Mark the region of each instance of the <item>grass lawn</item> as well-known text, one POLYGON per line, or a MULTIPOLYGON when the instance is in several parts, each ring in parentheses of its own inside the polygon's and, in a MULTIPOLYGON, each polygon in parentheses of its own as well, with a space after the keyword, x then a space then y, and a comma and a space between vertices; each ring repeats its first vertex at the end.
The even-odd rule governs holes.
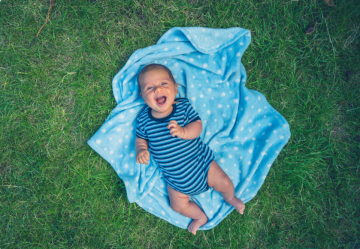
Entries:
POLYGON ((360 13, 360 0, 334 0, 336 7, 326 6, 323 0, 242 0, 57 0, 51 10, 50 19, 33 45, 29 45, 44 22, 49 8, 49 0, 1 0, 0 5, 0 248, 360 248, 360 13), (85 143, 98 129, 115 106, 111 80, 135 50, 155 44, 163 33, 175 26, 199 26, 215 28, 243 27, 252 31, 252 42, 242 58, 248 76, 247 87, 262 92, 271 105, 289 121, 292 138, 279 155, 258 195, 248 203, 244 216, 233 213, 212 230, 201 231, 195 236, 152 215, 127 200, 124 184, 107 162, 85 143), (315 31, 308 36, 303 32, 310 23, 314 23, 315 31), (347 80, 346 71, 352 71, 347 80))

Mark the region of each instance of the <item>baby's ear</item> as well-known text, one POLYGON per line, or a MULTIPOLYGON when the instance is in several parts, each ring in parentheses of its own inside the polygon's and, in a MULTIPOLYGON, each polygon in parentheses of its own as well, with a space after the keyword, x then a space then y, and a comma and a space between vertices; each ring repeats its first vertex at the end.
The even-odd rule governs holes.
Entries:
POLYGON ((178 94, 177 84, 178 83, 174 82, 175 86, 175 94, 178 94))

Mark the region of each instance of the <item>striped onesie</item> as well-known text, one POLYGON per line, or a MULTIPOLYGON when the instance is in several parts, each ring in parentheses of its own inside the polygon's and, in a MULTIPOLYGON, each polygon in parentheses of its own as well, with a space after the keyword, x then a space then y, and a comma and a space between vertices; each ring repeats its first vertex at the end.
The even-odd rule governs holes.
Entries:
POLYGON ((137 119, 136 136, 143 139, 148 140, 149 146, 149 150, 155 160, 162 171, 166 182, 172 188, 187 195, 197 195, 209 189, 207 182, 207 173, 211 163, 214 159, 214 155, 210 148, 197 137, 196 139, 186 140, 171 136, 170 131, 167 126, 171 120, 176 120, 179 126, 184 127, 190 123, 200 119, 198 113, 194 110, 189 102, 187 98, 176 98, 174 103, 172 112, 169 116, 159 119, 152 116, 150 107, 146 105, 138 114, 137 119))

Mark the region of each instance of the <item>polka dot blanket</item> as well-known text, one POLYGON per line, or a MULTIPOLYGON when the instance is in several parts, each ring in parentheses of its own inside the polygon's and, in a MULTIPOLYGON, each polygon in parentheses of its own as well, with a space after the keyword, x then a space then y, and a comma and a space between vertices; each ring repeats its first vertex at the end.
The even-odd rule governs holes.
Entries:
MULTIPOLYGON (((167 31, 156 44, 136 51, 132 54, 125 65, 113 79, 113 93, 117 104, 101 127, 87 143, 109 163, 124 182, 129 202, 134 202, 148 212, 181 228, 186 228, 192 220, 170 209, 165 182, 161 171, 151 156, 149 165, 135 163, 135 138, 136 116, 144 105, 138 89, 137 75, 144 66, 150 63, 163 64, 171 70, 178 85, 178 97, 186 97, 201 117, 203 128, 200 138, 213 150, 216 160, 233 182, 235 189, 235 195, 246 203, 254 197, 264 182, 272 164, 291 136, 288 123, 266 100, 260 92, 247 89, 245 85, 247 79, 245 69, 240 60, 251 40, 250 31, 242 28, 214 29, 198 27, 190 27, 184 28, 176 27, 167 31)), ((200 230, 211 229, 233 211, 233 207, 226 203, 218 192, 211 188, 206 192, 189 198, 199 205, 208 217, 208 223, 201 227, 200 230)))

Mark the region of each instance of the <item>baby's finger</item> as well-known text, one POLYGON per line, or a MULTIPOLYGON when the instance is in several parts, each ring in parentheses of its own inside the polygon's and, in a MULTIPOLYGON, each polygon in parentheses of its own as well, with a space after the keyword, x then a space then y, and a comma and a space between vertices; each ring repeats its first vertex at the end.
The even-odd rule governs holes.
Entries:
POLYGON ((175 131, 171 133, 172 137, 178 136, 179 132, 180 131, 175 131))
POLYGON ((148 161, 146 157, 146 154, 142 154, 142 158, 143 164, 144 164, 148 165, 148 161))
POLYGON ((177 127, 178 126, 177 123, 168 123, 170 124, 166 127, 169 129, 174 128, 172 127, 177 127))
POLYGON ((150 156, 149 152, 148 151, 145 155, 146 160, 149 161, 150 159, 149 155, 150 156))
POLYGON ((139 160, 141 163, 142 164, 146 163, 145 162, 145 161, 142 155, 140 156, 140 160, 139 160))
POLYGON ((178 127, 174 127, 170 129, 170 133, 175 132, 173 131, 178 131, 179 130, 178 127))

